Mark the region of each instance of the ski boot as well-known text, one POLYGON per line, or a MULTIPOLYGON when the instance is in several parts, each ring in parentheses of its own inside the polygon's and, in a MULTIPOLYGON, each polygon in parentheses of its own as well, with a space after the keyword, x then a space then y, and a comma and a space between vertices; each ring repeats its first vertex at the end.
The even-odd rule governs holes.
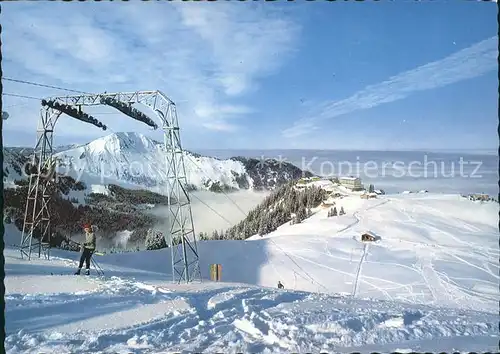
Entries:
POLYGON ((89 276, 90 275, 90 271, 91 270, 87 269, 86 268, 85 275, 89 276))
POLYGON ((76 272, 75 271, 74 275, 80 275, 81 269, 82 268, 78 268, 76 272))

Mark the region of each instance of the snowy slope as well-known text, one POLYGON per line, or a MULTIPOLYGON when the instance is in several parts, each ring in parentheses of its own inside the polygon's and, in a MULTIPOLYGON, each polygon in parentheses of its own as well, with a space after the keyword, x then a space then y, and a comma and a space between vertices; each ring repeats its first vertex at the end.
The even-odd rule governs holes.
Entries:
POLYGON ((27 161, 26 156, 21 153, 18 149, 3 149, 3 175, 4 183, 5 187, 10 188, 14 188, 15 186, 13 182, 15 180, 19 180, 23 179, 23 167, 27 161))
MULTIPOLYGON (((283 226, 271 234, 245 241, 208 241, 198 243, 204 284, 176 285, 170 283, 170 251, 164 250, 95 256, 106 272, 105 278, 71 276, 79 254, 54 250, 52 260, 21 261, 16 251, 6 249, 6 346, 10 353, 67 352, 160 352, 199 351, 300 352, 325 350, 329 352, 452 351, 496 351, 498 343, 498 220, 498 204, 473 202, 455 195, 409 194, 365 200, 353 194, 336 202, 348 212, 345 216, 326 218, 327 210, 321 210, 301 224, 283 226), (222 283, 216 284, 206 281, 210 263, 222 263, 222 283), (381 239, 371 244, 359 242, 359 235, 367 230, 381 239), (275 289, 278 279, 285 283, 285 292, 275 289)), ((6 241, 18 237, 15 230, 9 229, 6 241)))

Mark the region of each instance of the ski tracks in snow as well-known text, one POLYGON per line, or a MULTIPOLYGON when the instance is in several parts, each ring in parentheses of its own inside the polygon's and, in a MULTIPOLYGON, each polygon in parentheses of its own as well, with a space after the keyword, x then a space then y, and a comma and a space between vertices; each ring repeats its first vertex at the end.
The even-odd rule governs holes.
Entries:
MULTIPOLYGON (((107 323, 95 316, 92 323, 85 325, 89 319, 83 317, 77 322, 75 318, 65 319, 74 326, 63 331, 61 326, 53 326, 42 331, 23 330, 17 331, 8 330, 5 344, 9 353, 38 353, 42 352, 77 353, 126 353, 193 352, 300 352, 335 351, 348 346, 361 347, 366 344, 387 344, 397 345, 412 340, 466 335, 473 336, 487 336, 496 333, 496 316, 492 314, 430 308, 419 305, 407 305, 391 302, 377 301, 375 307, 373 302, 333 296, 254 287, 212 284, 204 288, 189 291, 171 284, 154 286, 115 278, 107 281, 101 292, 88 297, 100 313, 110 310, 107 323), (112 309, 105 305, 104 299, 121 303, 118 295, 127 296, 130 303, 134 303, 136 312, 118 307, 112 309), (142 323, 136 318, 139 311, 157 312, 150 320, 142 323), (167 310, 156 307, 162 303, 171 302, 171 309, 167 310), (81 323, 82 327, 78 329, 76 323, 81 323)), ((29 320, 40 323, 54 317, 64 319, 64 313, 55 312, 51 302, 32 304, 27 300, 28 306, 33 305, 39 309, 29 320)), ((92 307, 77 307, 73 311, 83 315, 92 307)), ((61 301, 60 295, 46 295, 46 300, 61 301)), ((82 300, 76 294, 73 300, 82 300)))
POLYGON ((304 299, 309 293, 277 291, 260 288, 222 286, 216 289, 193 292, 178 290, 173 292, 161 287, 115 279, 108 281, 108 286, 100 292, 83 297, 75 295, 64 298, 54 295, 38 296, 45 298, 44 302, 27 302, 25 311, 30 311, 31 315, 21 314, 13 308, 8 311, 10 327, 7 333, 7 346, 10 352, 26 352, 34 344, 38 345, 37 352, 45 348, 49 351, 65 342, 72 353, 97 352, 101 351, 114 352, 137 350, 141 349, 147 352, 156 352, 158 346, 174 351, 227 350, 227 345, 245 346, 246 350, 259 351, 262 344, 286 350, 289 346, 276 336, 271 325, 272 317, 266 311, 279 305, 304 299), (53 322, 46 317, 47 313, 57 314, 53 322))
POLYGON ((363 253, 360 259, 356 273, 356 276, 352 293, 352 296, 355 297, 357 293, 359 281, 361 273, 364 260, 366 259, 368 247, 368 244, 364 244, 363 253))
MULTIPOLYGON (((387 199, 380 203, 373 205, 362 210, 353 212, 352 216, 355 218, 355 221, 342 229, 336 232, 334 237, 338 237, 343 234, 348 232, 355 226, 360 223, 361 219, 361 213, 368 211, 388 203, 391 199, 387 199)), ((354 297, 357 295, 363 263, 367 257, 368 245, 366 242, 363 246, 363 252, 357 267, 355 274, 354 285, 353 284, 352 296, 354 297)), ((327 255, 333 258, 337 258, 330 253, 329 246, 330 237, 325 240, 325 250, 327 255)), ((366 283, 385 294, 387 298, 392 299, 392 298, 387 292, 376 286, 370 283, 366 283)), ((353 237, 355 240, 357 238, 353 237)))

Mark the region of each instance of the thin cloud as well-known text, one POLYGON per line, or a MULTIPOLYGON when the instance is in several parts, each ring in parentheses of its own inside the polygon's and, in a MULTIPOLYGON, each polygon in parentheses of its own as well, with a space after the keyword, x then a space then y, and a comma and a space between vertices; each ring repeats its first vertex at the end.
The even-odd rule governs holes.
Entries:
POLYGON ((323 103, 318 109, 310 112, 308 116, 295 122, 293 126, 283 131, 283 136, 287 138, 294 138, 309 133, 319 122, 360 110, 367 109, 406 98, 417 92, 434 89, 476 77, 497 69, 498 45, 497 37, 491 37, 459 51, 443 59, 429 63, 394 76, 383 82, 368 86, 349 97, 339 101, 323 103))
MULTIPOLYGON (((160 89, 178 103, 179 120, 185 129, 195 135, 200 126, 213 130, 229 131, 236 128, 242 121, 237 119, 253 112, 245 95, 257 86, 259 80, 277 70, 294 48, 298 29, 292 18, 284 18, 282 13, 268 11, 265 7, 242 4, 192 4, 184 3, 129 3, 118 6, 114 3, 37 4, 29 3, 10 3, 1 8, 6 15, 3 24, 3 70, 5 76, 92 92, 160 89)), ((41 103, 5 97, 3 103, 10 106, 11 119, 3 128, 13 130, 35 129, 41 103)), ((4 91, 39 97, 68 94, 4 81, 4 91)), ((102 120, 112 129, 148 133, 147 128, 121 120, 118 125, 114 116, 102 116, 102 120)), ((94 131, 81 128, 81 123, 66 119, 61 122, 61 130, 77 132, 85 137, 93 135, 94 131)))

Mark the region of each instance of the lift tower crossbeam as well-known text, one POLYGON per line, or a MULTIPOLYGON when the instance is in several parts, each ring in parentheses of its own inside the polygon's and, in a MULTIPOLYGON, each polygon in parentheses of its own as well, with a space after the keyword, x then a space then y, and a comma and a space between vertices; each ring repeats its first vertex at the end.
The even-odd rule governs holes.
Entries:
MULTIPOLYGON (((167 198, 169 211, 167 217, 170 229, 163 233, 171 249, 172 277, 174 282, 191 282, 197 280, 201 281, 201 276, 197 246, 189 195, 186 188, 187 182, 184 160, 184 152, 182 148, 178 120, 175 103, 160 91, 136 91, 138 92, 118 93, 86 94, 75 96, 52 97, 48 100, 44 100, 41 115, 41 127, 39 131, 40 136, 35 147, 36 152, 40 151, 34 158, 33 163, 37 165, 37 171, 42 171, 48 160, 51 166, 55 165, 53 158, 52 137, 57 118, 63 113, 85 122, 93 124, 106 130, 106 126, 89 116, 81 113, 81 106, 99 106, 106 105, 117 109, 129 117, 142 122, 156 129, 158 127, 148 115, 133 108, 132 104, 139 103, 149 107, 154 113, 154 118, 160 122, 163 131, 166 169, 167 198), (41 139, 47 135, 51 138, 41 139), (79 114, 75 113, 78 106, 79 114)), ((48 205, 50 198, 43 192, 48 187, 47 179, 40 179, 31 175, 21 246, 22 253, 31 256, 31 246, 34 239, 34 229, 43 221, 49 226, 41 229, 40 240, 50 239, 50 217, 48 213, 48 205), (47 212, 43 218, 35 211, 38 191, 42 191, 42 205, 46 205, 47 212), (29 253, 23 251, 24 244, 30 244, 29 253)), ((50 179, 53 183, 54 173, 53 173, 50 179)))

